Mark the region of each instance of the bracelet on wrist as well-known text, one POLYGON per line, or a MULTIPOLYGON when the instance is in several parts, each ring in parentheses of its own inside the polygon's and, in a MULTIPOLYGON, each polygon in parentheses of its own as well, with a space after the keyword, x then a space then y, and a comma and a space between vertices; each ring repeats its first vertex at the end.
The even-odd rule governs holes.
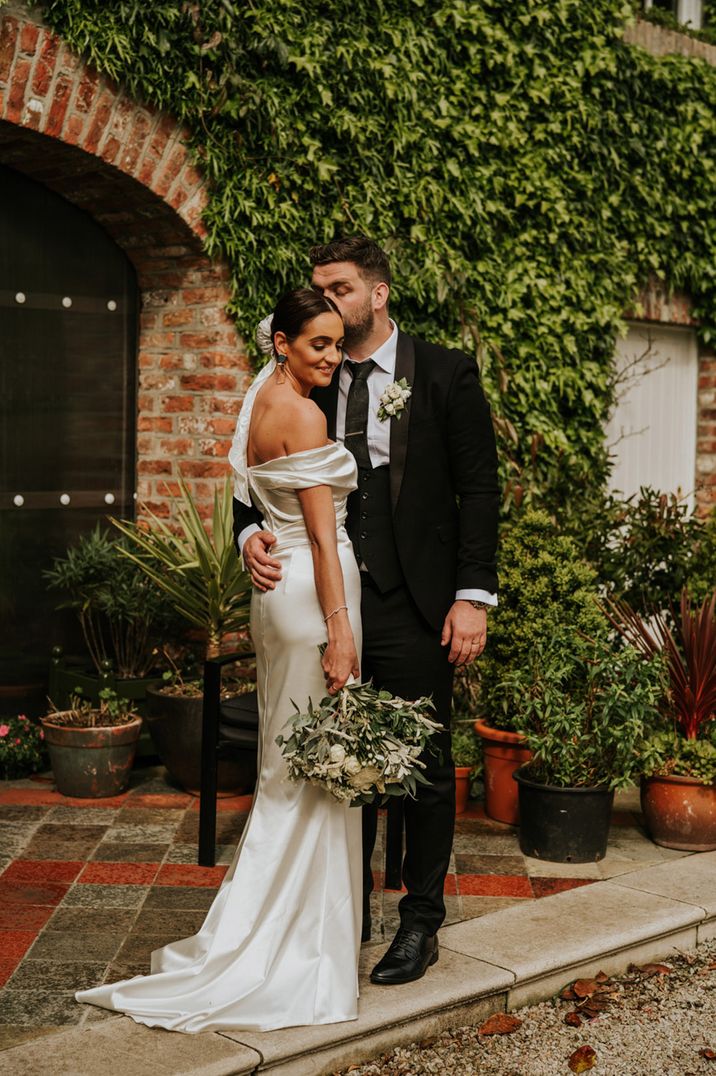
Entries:
POLYGON ((341 605, 335 609, 330 613, 324 617, 324 623, 325 623, 339 612, 343 610, 347 611, 348 607, 347 605, 341 605))

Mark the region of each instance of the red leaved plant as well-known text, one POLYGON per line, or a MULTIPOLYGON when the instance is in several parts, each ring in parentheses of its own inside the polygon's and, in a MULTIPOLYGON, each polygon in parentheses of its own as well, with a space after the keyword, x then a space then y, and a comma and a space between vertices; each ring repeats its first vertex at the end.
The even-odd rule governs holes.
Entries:
POLYGON ((675 616, 676 632, 672 632, 663 614, 656 611, 647 621, 626 603, 611 599, 607 600, 605 611, 611 623, 629 643, 647 657, 663 653, 669 678, 670 695, 677 726, 687 740, 699 739, 708 723, 716 718, 716 591, 693 613, 689 596, 685 588, 681 594, 679 618, 675 616))

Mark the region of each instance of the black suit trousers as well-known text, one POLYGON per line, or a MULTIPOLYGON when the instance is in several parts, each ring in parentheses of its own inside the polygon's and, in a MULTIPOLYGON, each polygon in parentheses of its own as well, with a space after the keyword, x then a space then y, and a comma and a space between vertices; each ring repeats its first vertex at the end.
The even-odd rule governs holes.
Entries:
MULTIPOLYGON (((402 877, 407 893, 399 903, 401 925, 433 935, 439 929, 445 917, 443 890, 451 854, 455 816, 455 781, 449 728, 453 675, 453 667, 447 659, 448 647, 441 647, 440 634, 426 623, 404 585, 382 595, 366 574, 362 573, 362 596, 363 647, 361 675, 364 680, 371 678, 376 686, 411 701, 426 694, 432 696, 437 710, 431 716, 443 725, 443 730, 431 738, 437 751, 426 751, 422 756, 427 768, 422 772, 432 784, 419 787, 416 799, 405 797, 405 854, 402 867, 402 877)), ((367 910, 373 885, 371 861, 377 831, 377 807, 363 807, 364 906, 367 910)))

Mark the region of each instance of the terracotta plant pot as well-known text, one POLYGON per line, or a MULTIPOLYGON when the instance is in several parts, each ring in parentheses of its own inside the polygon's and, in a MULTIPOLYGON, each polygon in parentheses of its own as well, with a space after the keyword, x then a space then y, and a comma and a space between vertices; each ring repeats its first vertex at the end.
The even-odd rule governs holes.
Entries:
POLYGON ((473 768, 455 765, 455 771, 456 793, 456 814, 463 814, 467 808, 469 796, 470 776, 473 768))
POLYGON ((143 720, 139 716, 125 724, 107 727, 84 728, 58 724, 53 721, 54 714, 41 719, 58 792, 66 796, 81 798, 99 798, 115 796, 127 788, 143 720))
POLYGON ((716 785, 706 785, 689 777, 672 775, 643 778, 641 784, 641 804, 649 834, 654 842, 665 847, 688 851, 705 851, 716 850, 716 785))
POLYGON ((485 797, 485 813, 492 819, 512 825, 519 824, 519 810, 518 787, 513 775, 516 769, 530 760, 532 756, 530 751, 525 745, 524 737, 519 733, 493 728, 483 719, 477 719, 474 725, 475 731, 483 743, 485 797))

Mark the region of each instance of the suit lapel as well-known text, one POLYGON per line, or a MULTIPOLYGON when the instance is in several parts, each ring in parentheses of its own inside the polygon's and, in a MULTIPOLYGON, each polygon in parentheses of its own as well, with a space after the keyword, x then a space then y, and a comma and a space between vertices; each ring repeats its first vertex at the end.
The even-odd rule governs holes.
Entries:
POLYGON ((326 417, 327 421, 327 431, 329 439, 336 440, 336 417, 340 374, 341 366, 336 369, 329 385, 325 388, 314 388, 311 393, 311 397, 318 405, 326 417))
MULTIPOLYGON (((390 484, 392 508, 395 513, 399 497, 404 474, 407 451, 412 398, 412 393, 399 419, 390 419, 391 426, 390 435, 390 484)), ((414 341, 410 336, 399 332, 397 345, 395 375, 396 382, 404 377, 412 390, 415 374, 415 352, 414 341)))

